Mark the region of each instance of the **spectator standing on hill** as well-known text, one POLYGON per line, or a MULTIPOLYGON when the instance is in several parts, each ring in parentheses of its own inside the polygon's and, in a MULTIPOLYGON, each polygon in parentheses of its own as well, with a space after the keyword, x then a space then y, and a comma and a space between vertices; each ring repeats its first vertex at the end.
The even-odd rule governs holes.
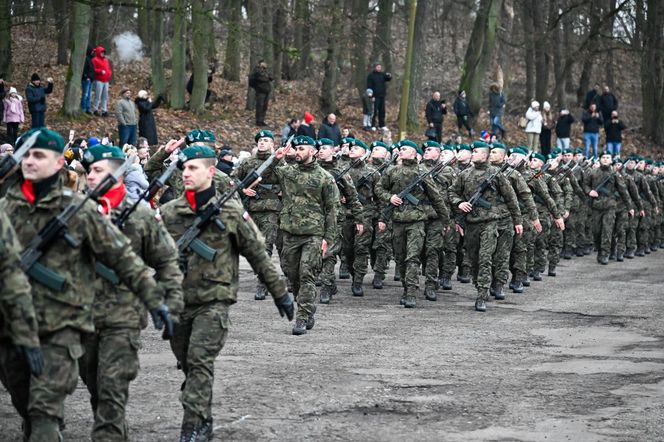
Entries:
POLYGON ((570 113, 568 109, 561 109, 558 120, 557 120, 555 129, 557 140, 556 144, 559 149, 569 149, 570 145, 571 126, 575 121, 574 117, 570 113))
POLYGON ((135 104, 131 99, 131 91, 128 87, 124 86, 121 91, 121 98, 117 101, 115 111, 118 124, 119 142, 119 146, 124 146, 125 144, 129 144, 135 147, 137 137, 136 132, 138 121, 135 104))
POLYGON ((265 122, 265 118, 268 107, 269 99, 269 95, 272 89, 271 81, 274 79, 269 74, 267 70, 267 65, 262 59, 254 69, 249 79, 249 86, 255 89, 256 96, 255 111, 256 125, 260 127, 268 125, 265 122))
POLYGON ((51 94, 53 90, 53 79, 49 77, 47 80, 47 85, 45 88, 41 83, 40 77, 37 73, 33 73, 30 82, 26 88, 26 97, 29 111, 32 117, 31 128, 38 128, 45 127, 46 97, 47 94, 51 94))
POLYGON ((602 115, 597 109, 596 104, 592 103, 587 110, 583 112, 582 120, 584 128, 583 132, 585 148, 585 157, 589 159, 590 149, 592 145, 593 153, 593 158, 597 160, 597 150, 599 139, 599 130, 603 123, 602 115))
POLYGON ((610 119, 606 122, 605 126, 607 149, 608 153, 619 157, 622 143, 622 131, 626 129, 626 127, 622 121, 618 117, 618 112, 615 110, 610 113, 610 119))
POLYGON ((88 44, 83 70, 81 82, 81 91, 82 95, 81 100, 81 110, 87 114, 91 114, 91 104, 92 86, 95 76, 94 66, 92 60, 95 53, 93 48, 88 44))
POLYGON ((502 125, 502 121, 501 121, 505 106, 505 98, 498 83, 494 83, 490 85, 489 102, 489 115, 491 123, 491 130, 493 135, 498 135, 498 130, 500 133, 500 139, 504 139, 506 133, 505 129, 502 125))
POLYGON ((609 86, 605 85, 602 93, 599 97, 598 101, 599 101, 598 107, 602 115, 603 121, 608 122, 611 120, 611 113, 618 109, 618 100, 613 93, 611 93, 609 86))
POLYGON ((135 101, 137 107, 139 112, 138 129, 139 136, 147 139, 149 145, 153 146, 158 144, 157 130, 153 110, 160 106, 163 101, 163 97, 160 94, 154 102, 150 99, 147 91, 143 90, 140 90, 135 101))
POLYGON ((312 114, 307 111, 305 111, 302 122, 298 128, 296 135, 305 135, 310 137, 315 140, 316 138, 316 132, 315 128, 313 124, 315 120, 315 118, 312 114))
POLYGON ((297 131, 300 125, 300 120, 296 119, 290 119, 284 126, 281 131, 281 141, 284 142, 291 136, 297 135, 297 131))
POLYGON ((10 87, 8 95, 3 101, 4 108, 3 111, 3 122, 5 122, 7 126, 7 139, 10 144, 15 145, 18 134, 19 125, 24 122, 23 100, 14 87, 10 87))
POLYGON ((93 65, 94 73, 94 80, 95 98, 93 106, 93 115, 100 116, 99 110, 101 109, 101 116, 104 117, 108 116, 107 106, 109 87, 109 83, 112 76, 112 71, 109 60, 106 56, 105 48, 101 46, 97 46, 94 50, 94 55, 91 60, 93 65))
POLYGON ((589 90, 586 94, 583 107, 587 111, 592 103, 596 105, 599 106, 599 97, 600 85, 596 82, 593 89, 589 90))
POLYGON ((336 123, 336 114, 330 113, 322 123, 318 135, 318 139, 327 138, 334 142, 334 146, 339 146, 341 143, 341 131, 339 127, 336 123))
POLYGON ((453 109, 456 115, 457 119, 457 125, 459 132, 463 126, 468 130, 469 137, 473 136, 474 132, 470 125, 470 120, 472 117, 472 113, 468 104, 466 100, 466 92, 462 89, 458 94, 453 105, 453 109))
POLYGON ((446 104, 445 100, 441 100, 441 95, 439 91, 435 91, 432 95, 431 100, 426 104, 425 115, 429 128, 434 128, 436 135, 434 141, 440 143, 442 139, 442 133, 444 117, 447 112, 446 104))
POLYGON ((540 109, 540 103, 537 101, 532 101, 530 106, 525 115, 527 122, 525 130, 527 137, 527 144, 530 151, 539 151, 539 138, 542 128, 542 122, 543 118, 540 109))
POLYGON ((540 150, 542 154, 547 155, 551 152, 551 132, 555 124, 553 113, 552 113, 550 104, 548 101, 544 101, 542 108, 542 124, 540 136, 540 150))
POLYGON ((365 93, 362 98, 363 114, 363 130, 368 131, 372 129, 373 105, 375 99, 373 95, 373 89, 366 89, 365 93))
POLYGON ((379 63, 375 63, 373 71, 368 75, 366 87, 373 91, 374 101, 374 110, 372 118, 372 127, 376 127, 385 128, 385 109, 386 87, 386 82, 391 81, 392 77, 390 73, 384 73, 382 70, 382 65, 379 63))

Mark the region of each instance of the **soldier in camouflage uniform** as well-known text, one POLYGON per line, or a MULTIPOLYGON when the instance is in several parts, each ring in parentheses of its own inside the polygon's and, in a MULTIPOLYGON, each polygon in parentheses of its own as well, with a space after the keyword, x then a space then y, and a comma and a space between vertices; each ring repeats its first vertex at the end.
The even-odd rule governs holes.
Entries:
MULTIPOLYGON (((581 257, 590 254, 593 245, 592 232, 591 202, 584 190, 584 195, 580 205, 579 217, 580 221, 577 227, 576 250, 576 256, 581 257)), ((588 180, 589 175, 597 160, 591 160, 592 162, 590 166, 582 170, 577 177, 577 180, 582 189, 584 181, 588 180)), ((577 148, 574 155, 574 159, 577 163, 585 161, 585 157, 581 148, 577 148)))
MULTIPOLYGON (((621 263, 624 259, 624 254, 626 250, 626 237, 629 220, 634 217, 629 215, 627 209, 622 200, 617 200, 614 228, 612 234, 610 253, 609 260, 615 260, 621 263)), ((612 167, 616 175, 617 180, 623 181, 635 211, 635 216, 639 210, 636 202, 632 197, 627 180, 626 180, 622 171, 624 165, 620 158, 614 158, 612 167)))
POLYGON ((600 167, 592 170, 587 180, 583 183, 584 190, 592 200, 592 222, 594 226, 594 232, 595 246, 598 252, 597 257, 598 262, 604 265, 608 264, 613 230, 615 221, 615 214, 618 197, 614 196, 617 193, 626 206, 630 216, 634 216, 634 210, 623 180, 618 177, 611 167, 612 155, 604 151, 600 157, 600 167))
MULTIPOLYGON (((387 227, 385 230, 378 229, 378 223, 382 206, 379 199, 376 196, 372 213, 372 224, 374 237, 372 241, 370 261, 374 275, 372 285, 374 289, 382 289, 385 276, 389 263, 392 258, 392 227, 391 222, 386 223, 387 227)), ((371 166, 376 169, 380 168, 387 162, 392 161, 392 147, 380 141, 374 141, 371 145, 371 155, 370 160, 371 166)), ((375 176, 374 179, 379 180, 380 176, 375 176)), ((388 165, 387 168, 392 167, 392 165, 388 165)), ((382 172, 385 173, 387 169, 382 172)))
POLYGON ((634 157, 630 157, 624 164, 621 173, 630 196, 635 206, 636 213, 634 217, 628 217, 627 221, 625 237, 625 249, 623 257, 629 259, 633 259, 635 255, 637 244, 636 232, 640 219, 646 216, 644 204, 635 181, 634 173, 637 161, 634 157))
POLYGON ((573 191, 569 212, 569 216, 565 220, 565 229, 563 232, 563 245, 562 258, 568 260, 576 253, 580 227, 583 221, 582 216, 584 204, 586 197, 579 181, 582 178, 584 161, 578 162, 574 160, 574 151, 566 148, 563 152, 563 166, 569 169, 573 169, 573 172, 569 173, 567 178, 573 191))
MULTIPOLYGON (((336 160, 336 166, 344 170, 350 163, 349 154, 351 144, 355 139, 351 137, 345 137, 341 139, 341 143, 337 148, 338 156, 336 160)), ((347 261, 344 248, 342 244, 339 244, 337 253, 339 256, 340 261, 339 274, 339 279, 350 279, 351 277, 350 267, 347 261)), ((343 231, 339 232, 340 237, 343 237, 343 231)), ((340 228, 343 229, 343 220, 340 228)))
POLYGON ((509 210, 509 215, 512 219, 515 233, 520 235, 523 231, 520 211, 515 193, 510 183, 506 177, 498 172, 498 168, 491 165, 489 161, 490 145, 477 140, 473 145, 472 161, 474 166, 465 170, 460 174, 449 192, 452 205, 458 213, 463 214, 463 225, 458 224, 458 228, 464 236, 465 246, 471 265, 471 271, 478 295, 475 304, 475 311, 486 312, 486 302, 489 297, 489 290, 492 280, 493 257, 495 253, 499 234, 498 225, 505 214, 498 206, 498 201, 501 196, 509 210), (484 180, 495 175, 490 187, 481 195, 482 200, 473 206, 468 202, 484 180))
MULTIPOLYGON (((280 163, 275 161, 261 176, 260 182, 243 190, 246 207, 265 239, 266 252, 271 258, 274 247, 279 243, 279 213, 282 207, 281 198, 281 190, 274 169, 280 163)), ((247 159, 241 163, 235 171, 235 176, 241 181, 253 170, 258 169, 274 152, 274 137, 271 131, 263 130, 254 135, 257 148, 255 156, 247 159)), ((264 300, 268 290, 258 281, 255 296, 255 300, 264 300)))
MULTIPOLYGON (((38 333, 43 354, 44 372, 40 377, 32 377, 29 382, 29 402, 28 406, 30 441, 56 441, 59 437, 59 422, 64 418, 64 399, 75 390, 78 376, 78 360, 84 353, 81 334, 94 332, 92 313, 94 291, 85 289, 94 283, 94 258, 103 258, 105 264, 115 272, 119 280, 130 288, 150 310, 156 323, 160 320, 167 323, 167 328, 173 328, 167 306, 161 304, 163 288, 159 287, 150 275, 150 270, 132 250, 128 240, 107 220, 99 216, 94 203, 88 202, 71 218, 67 232, 72 240, 59 239, 39 258, 39 263, 56 273, 65 281, 60 291, 47 286, 31 276, 33 304, 38 322, 38 333)), ((83 197, 63 187, 64 141, 60 135, 41 127, 41 133, 35 145, 28 151, 21 164, 23 179, 19 184, 9 189, 7 196, 0 201, 0 209, 10 213, 19 241, 28 245, 44 226, 71 204, 81 203, 83 197)), ((14 399, 27 397, 26 391, 9 391, 14 399)), ((16 384, 26 388, 28 382, 16 384)))
MULTIPOLYGON (((237 300, 240 254, 246 258, 261 281, 272 295, 282 316, 287 315, 290 321, 293 315, 293 304, 284 284, 266 251, 263 238, 255 224, 236 200, 230 199, 223 206, 217 218, 223 224, 211 223, 198 236, 199 240, 217 252, 210 262, 189 249, 180 256, 180 262, 185 274, 183 285, 185 305, 171 341, 171 347, 185 374, 185 380, 180 398, 184 409, 180 441, 200 441, 209 440, 213 428, 211 407, 214 375, 214 362, 223 347, 230 326, 229 309, 237 300)), ((202 212, 219 198, 220 194, 213 184, 213 178, 216 172, 216 153, 208 146, 190 146, 182 151, 185 158, 182 175, 185 194, 161 207, 163 222, 171 236, 177 241, 188 229, 202 212)))
MULTIPOLYGON (((550 166, 545 177, 550 194, 556 203, 557 207, 562 211, 562 217, 565 222, 569 217, 573 194, 572 186, 567 178, 561 178, 559 174, 559 168, 560 160, 559 155, 551 153, 548 160, 550 166)), ((535 266, 541 272, 545 272, 546 263, 548 260, 548 276, 553 277, 557 275, 556 269, 560 260, 564 239, 564 230, 556 228, 550 228, 548 237, 546 240, 546 254, 540 255, 540 264, 535 266)))
MULTIPOLYGON (((140 331, 147 326, 146 308, 131 292, 127 287, 116 280, 117 276, 105 267, 103 259, 98 264, 93 308, 94 332, 83 336, 85 354, 79 361, 79 372, 91 395, 90 400, 94 414, 92 441, 129 440, 128 425, 125 419, 125 407, 128 399, 129 383, 137 377, 139 366, 138 351, 140 347, 140 331)), ((140 204, 121 228, 123 232, 131 242, 132 249, 155 271, 155 278, 164 290, 166 303, 172 315, 177 315, 182 309, 182 275, 178 267, 178 256, 175 244, 163 225, 146 205, 140 204)), ((126 158, 119 147, 96 145, 86 151, 83 158, 83 165, 87 171, 87 183, 89 188, 95 188, 106 176, 115 172, 126 158)), ((123 178, 99 200, 101 216, 115 218, 135 203, 128 198, 123 178)))
POLYGON ((9 392, 23 392, 22 398, 12 395, 12 401, 17 411, 24 421, 24 430, 28 419, 28 406, 29 374, 39 377, 42 371, 42 357, 38 332, 38 326, 31 298, 31 288, 24 273, 20 271, 20 255, 22 248, 5 212, 0 209, 0 380, 9 392))
MULTIPOLYGON (((455 227, 452 215, 447 227, 443 233, 443 240, 441 257, 439 261, 439 286, 444 290, 452 290, 451 279, 457 265, 457 248, 460 236, 455 227)), ((444 167, 440 174, 438 175, 437 180, 442 186, 443 196, 446 201, 451 214, 453 213, 449 199, 448 190, 454 183, 458 175, 456 164, 456 151, 454 147, 450 145, 446 145, 442 147, 441 160, 444 162, 454 163, 444 167)))
POLYGON ((353 230, 364 233, 364 223, 355 221, 355 219, 361 220, 363 215, 363 209, 358 197, 358 193, 348 173, 342 174, 343 170, 335 155, 333 141, 326 138, 318 140, 318 164, 335 178, 340 197, 345 203, 345 208, 339 203, 338 208, 336 237, 327 251, 323 256, 320 277, 321 284, 320 299, 321 304, 328 304, 337 291, 334 271, 338 256, 342 250, 343 244, 343 234, 348 234, 352 232, 344 232, 344 223, 348 217, 353 230))
MULTIPOLYGON (((643 257, 648 246, 649 240, 649 225, 654 222, 654 216, 659 212, 658 203, 649 186, 645 175, 644 174, 646 164, 646 160, 641 157, 637 157, 636 170, 631 171, 645 211, 645 216, 640 217, 636 231, 637 246, 635 256, 643 257)), ((627 254, 626 258, 631 258, 630 254, 627 254)))
MULTIPOLYGON (((422 202, 428 199, 445 226, 448 222, 449 213, 445 200, 431 178, 426 178, 411 194, 421 203, 415 205, 405 199, 401 199, 398 194, 415 179, 426 171, 423 166, 418 165, 417 154, 423 155, 422 151, 414 142, 404 139, 401 143, 400 154, 401 164, 388 169, 381 177, 375 189, 376 194, 385 207, 389 204, 395 207, 391 218, 393 231, 393 248, 397 265, 404 290, 401 302, 406 308, 414 308, 416 304, 416 295, 419 281, 420 259, 424 245, 425 234, 425 223, 428 218, 425 207, 422 202)), ((378 229, 386 230, 388 219, 382 211, 378 229)))
MULTIPOLYGON (((455 228, 454 230, 457 241, 457 268, 458 266, 457 281, 464 283, 471 283, 471 278, 470 273, 471 267, 471 263, 465 251, 465 239, 455 228)), ((472 166, 471 158, 472 154, 472 147, 467 144, 459 144, 457 147, 457 162, 455 163, 457 174, 457 176, 464 170, 472 166)))
POLYGON ((282 266, 291 284, 298 306, 296 322, 293 328, 293 335, 303 335, 314 326, 315 303, 317 296, 315 282, 316 276, 321 271, 322 258, 337 238, 337 216, 339 208, 339 192, 332 176, 321 168, 315 157, 317 146, 314 140, 306 136, 299 136, 294 140, 296 164, 281 167, 276 169, 283 194, 283 207, 280 217, 280 227, 283 232, 282 266))
MULTIPOLYGON (((656 180, 656 174, 658 169, 652 159, 648 159, 646 162, 645 174, 646 182, 648 183, 650 190, 654 197, 656 203, 656 207, 662 207, 662 200, 664 199, 664 195, 661 195, 656 180)), ((660 211, 655 211, 652 216, 651 222, 649 224, 648 241, 644 250, 646 254, 657 251, 659 247, 659 237, 660 215, 660 211)))

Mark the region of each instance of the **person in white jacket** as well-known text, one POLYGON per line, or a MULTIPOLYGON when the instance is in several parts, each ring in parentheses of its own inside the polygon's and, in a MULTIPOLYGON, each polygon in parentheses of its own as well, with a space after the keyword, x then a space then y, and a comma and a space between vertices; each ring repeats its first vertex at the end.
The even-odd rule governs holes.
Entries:
POLYGON ((539 151, 539 136, 541 132, 543 118, 540 109, 540 105, 538 101, 532 101, 530 108, 527 111, 525 115, 527 122, 525 130, 527 137, 528 148, 532 151, 539 151))

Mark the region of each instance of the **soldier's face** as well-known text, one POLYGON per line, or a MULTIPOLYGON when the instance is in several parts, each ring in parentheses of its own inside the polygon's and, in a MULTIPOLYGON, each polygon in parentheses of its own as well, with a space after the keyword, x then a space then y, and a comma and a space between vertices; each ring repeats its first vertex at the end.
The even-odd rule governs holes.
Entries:
POLYGON ((612 159, 611 155, 602 155, 600 158, 600 164, 603 166, 607 166, 611 165, 612 161, 612 159))
POLYGON ((371 158, 385 158, 387 155, 388 150, 381 146, 377 146, 372 149, 371 156, 371 158))
POLYGON ((531 169, 536 170, 542 169, 543 163, 540 159, 534 158, 532 160, 531 158, 530 165, 531 169))
POLYGON ((487 161, 489 154, 489 150, 485 148, 480 148, 482 149, 475 149, 472 151, 471 160, 474 162, 483 162, 487 161))
POLYGON ((470 151, 466 150, 459 150, 457 154, 457 160, 462 163, 468 163, 471 158, 472 155, 470 151))
POLYGON ((365 155, 365 149, 360 146, 353 146, 350 151, 348 156, 352 159, 356 159, 360 158, 365 155))
POLYGON ((308 145, 298 145, 295 150, 295 158, 296 162, 304 164, 311 162, 315 151, 313 147, 308 145))
POLYGON ((140 147, 137 152, 138 158, 142 160, 150 158, 149 157, 149 149, 146 147, 140 147))
POLYGON ((273 149, 274 145, 274 141, 270 138, 268 137, 259 138, 259 139, 257 143, 257 147, 258 151, 263 152, 269 151, 269 150, 273 149))
POLYGON ((321 146, 318 152, 318 158, 322 161, 327 161, 331 160, 335 152, 333 146, 323 145, 325 146, 321 146))
POLYGON ((627 162, 626 162, 625 166, 626 166, 628 170, 633 170, 635 167, 635 162, 631 160, 627 162))
POLYGON ((417 152, 416 150, 411 147, 407 146, 403 146, 402 148, 401 146, 399 153, 399 157, 401 160, 405 160, 412 159, 416 158, 417 152))
POLYGON ((87 174, 87 181, 88 187, 92 189, 96 187, 106 176, 113 173, 117 168, 117 164, 118 166, 120 162, 114 161, 115 165, 109 160, 102 160, 92 164, 87 174))
POLYGON ((204 190, 210 187, 216 170, 215 166, 209 166, 209 162, 205 161, 205 159, 193 159, 184 163, 182 174, 184 189, 196 192, 204 190))
POLYGON ((510 164, 515 165, 519 164, 524 158, 524 155, 516 153, 512 153, 509 158, 509 160, 510 164))
POLYGON ((21 161, 21 167, 24 178, 33 182, 39 182, 54 175, 64 167, 65 159, 63 155, 48 149, 36 148, 30 148, 21 161))
POLYGON ((549 161, 550 165, 549 168, 552 172, 553 171, 558 167, 559 163, 557 159, 555 159, 549 161))
POLYGON ((573 154, 569 153, 565 153, 563 156, 563 158, 565 162, 569 162, 572 161, 573 157, 573 154))
POLYGON ((501 149, 492 149, 490 153, 490 162, 493 163, 502 163, 505 157, 505 150, 501 149))
POLYGON ((584 159, 584 155, 582 154, 575 154, 574 157, 575 161, 577 161, 578 162, 583 160, 584 159))
POLYGON ((424 159, 427 160, 433 160, 435 161, 439 159, 441 154, 440 149, 438 149, 434 147, 427 147, 425 150, 424 155, 424 159))
POLYGON ((645 168, 645 163, 644 161, 640 161, 637 165, 637 168, 639 171, 643 171, 645 168))
POLYGON ((446 162, 450 160, 454 157, 455 153, 451 150, 443 150, 442 154, 441 152, 442 161, 446 162))

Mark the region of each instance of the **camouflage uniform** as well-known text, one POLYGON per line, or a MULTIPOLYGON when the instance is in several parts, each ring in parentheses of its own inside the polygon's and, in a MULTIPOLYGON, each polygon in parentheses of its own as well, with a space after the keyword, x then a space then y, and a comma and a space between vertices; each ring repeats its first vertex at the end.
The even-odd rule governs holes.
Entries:
POLYGON ((339 208, 339 193, 333 177, 319 166, 317 160, 308 163, 283 166, 276 169, 283 193, 283 207, 280 217, 280 226, 283 232, 282 266, 290 282, 298 304, 297 319, 307 321, 315 312, 316 289, 315 280, 321 269, 322 261, 321 243, 324 239, 330 247, 337 239, 337 216, 339 208))
MULTIPOLYGON (((237 299, 240 254, 245 257, 261 281, 275 298, 282 296, 286 291, 286 287, 266 252, 263 238, 253 221, 243 215, 244 210, 241 204, 234 200, 229 200, 224 205, 218 217, 226 227, 223 231, 214 223, 203 230, 198 239, 217 251, 215 257, 211 262, 190 251, 184 255, 186 271, 183 283, 184 297, 184 308, 171 341, 171 347, 185 374, 185 380, 180 398, 184 409, 183 428, 188 425, 195 427, 207 422, 211 427, 212 415, 211 407, 214 375, 214 361, 223 347, 230 324, 228 313, 230 307, 237 299)), ((162 216, 165 227, 176 242, 196 219, 197 215, 184 195, 162 206, 162 216)), ((220 196, 216 191, 198 210, 202 212, 220 196)))
MULTIPOLYGON (((639 213, 635 213, 635 216, 628 218, 626 228, 624 257, 633 258, 636 251, 637 243, 636 231, 639 223, 640 217, 639 213)), ((621 174, 623 176, 629 194, 635 206, 636 212, 646 211, 634 178, 634 169, 631 171, 624 167, 621 174)))
MULTIPOLYGON (((616 209, 616 216, 612 237, 610 251, 610 259, 617 259, 622 262, 626 249, 626 237, 631 217, 629 215, 628 210, 629 210, 622 200, 617 200, 616 209)), ((616 171, 616 179, 622 181, 624 184, 633 207, 641 206, 633 198, 630 189, 630 185, 624 174, 616 171)))
MULTIPOLYGON (((534 268, 544 273, 547 261, 549 267, 548 272, 550 276, 556 276, 556 268, 559 262, 563 244, 563 231, 552 225, 549 230, 548 238, 546 238, 546 249, 541 251, 537 249, 538 252, 542 252, 539 256, 539 261, 534 268)), ((571 207, 573 192, 571 185, 567 179, 559 180, 555 173, 547 172, 547 184, 549 192, 563 216, 563 218, 566 211, 568 214, 571 207)))
MULTIPOLYGON (((656 251, 659 246, 659 231, 661 212, 658 215, 653 209, 651 222, 649 224, 648 242, 646 245, 646 254, 649 251, 656 251)), ((662 207, 662 200, 664 196, 660 194, 656 179, 649 167, 646 171, 646 181, 648 184, 652 193, 657 207, 662 207)))
MULTIPOLYGON (((94 414, 93 441, 128 440, 128 426, 125 420, 125 407, 128 399, 129 383, 137 377, 139 367, 138 352, 140 345, 140 330, 147 326, 147 317, 145 307, 125 285, 109 281, 99 274, 94 286, 95 296, 93 307, 94 333, 82 335, 86 354, 78 361, 80 374, 91 395, 90 400, 94 414)), ((123 232, 131 242, 131 249, 138 255, 156 272, 155 278, 166 293, 165 299, 171 313, 176 315, 183 309, 182 290, 182 275, 178 267, 178 256, 175 244, 162 223, 155 219, 155 213, 146 206, 140 204, 124 224, 123 232)), ((125 197, 118 206, 111 210, 111 216, 116 217, 135 202, 125 197)))
MULTIPOLYGON (((160 305, 161 294, 143 261, 131 250, 128 240, 108 221, 100 218, 94 203, 89 202, 71 220, 68 232, 81 246, 73 250, 63 239, 59 239, 40 259, 40 263, 61 275, 66 281, 63 291, 56 294, 50 289, 35 281, 32 284, 32 294, 44 361, 44 374, 38 378, 32 377, 29 384, 30 394, 28 409, 32 433, 30 441, 52 441, 58 439, 58 421, 63 419, 65 397, 73 392, 76 386, 78 374, 77 360, 85 353, 81 341, 81 334, 94 332, 92 312, 94 291, 84 289, 91 286, 95 280, 94 269, 95 257, 103 258, 105 263, 117 273, 119 279, 133 291, 150 310, 160 305)), ((12 187, 0 202, 0 209, 11 213, 18 237, 24 245, 34 238, 42 227, 71 203, 81 202, 82 197, 63 187, 63 178, 61 174, 48 193, 34 204, 29 203, 20 186, 12 187)), ((24 397, 25 391, 11 392, 13 397, 24 397)))
MULTIPOLYGON (((378 222, 382 208, 380 200, 376 197, 372 215, 373 235, 370 260, 375 280, 383 281, 393 255, 392 248, 392 225, 391 221, 386 223, 388 227, 382 231, 378 228, 378 222)), ((379 169, 384 161, 388 161, 388 159, 382 159, 372 158, 372 166, 379 169)), ((379 180, 381 176, 375 176, 374 179, 379 180)), ((388 169, 394 166, 389 166, 388 169)))
POLYGON ((648 246, 649 240, 649 225, 653 222, 653 218, 655 214, 655 207, 657 207, 657 202, 647 182, 645 175, 639 170, 634 169, 629 173, 633 176, 635 184, 642 202, 645 212, 645 216, 639 218, 636 233, 637 246, 636 251, 636 256, 644 256, 645 250, 648 246))
MULTIPOLYGON (((447 225, 447 230, 443 232, 443 237, 442 248, 438 265, 438 269, 441 283, 444 289, 451 289, 451 278, 455 270, 457 258, 456 253, 457 247, 459 240, 459 233, 456 231, 452 216, 447 225)), ((436 178, 436 181, 440 183, 442 192, 451 214, 453 213, 449 199, 448 190, 454 183, 458 175, 457 170, 452 166, 446 166, 436 178)))
MULTIPOLYGON (((393 248, 397 265, 404 290, 404 301, 407 306, 414 306, 419 277, 420 265, 420 257, 424 246, 425 232, 425 222, 428 218, 424 204, 413 205, 405 200, 401 206, 395 207, 392 218, 393 234, 393 248)), ((402 164, 388 169, 380 179, 375 188, 376 194, 384 205, 389 205, 391 196, 399 193, 419 175, 426 171, 424 167, 418 165, 416 159, 403 159, 402 164)), ((413 191, 412 195, 421 201, 429 201, 444 223, 448 224, 449 212, 444 199, 439 190, 430 178, 426 178, 421 186, 413 191)))

